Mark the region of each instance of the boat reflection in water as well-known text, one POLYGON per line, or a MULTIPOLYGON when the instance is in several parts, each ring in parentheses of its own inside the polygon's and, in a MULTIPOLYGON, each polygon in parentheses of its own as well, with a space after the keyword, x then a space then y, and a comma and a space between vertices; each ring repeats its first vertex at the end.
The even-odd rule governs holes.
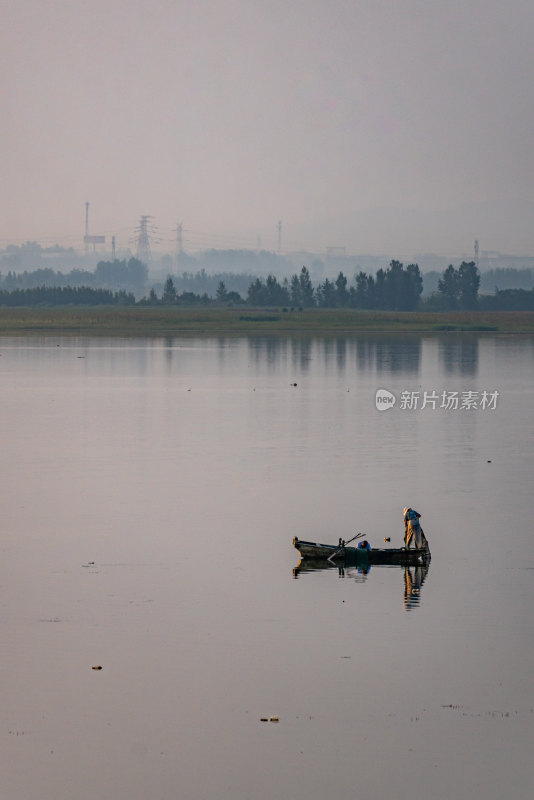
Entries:
POLYGON ((296 580, 306 574, 326 570, 335 571, 339 578, 353 580, 357 583, 363 583, 370 579, 371 570, 380 570, 387 569, 398 573, 402 570, 404 585, 403 606, 406 611, 410 611, 420 605, 422 587, 429 570, 430 562, 414 565, 379 565, 363 564, 351 566, 335 564, 327 560, 307 559, 303 558, 293 570, 293 576, 296 580))

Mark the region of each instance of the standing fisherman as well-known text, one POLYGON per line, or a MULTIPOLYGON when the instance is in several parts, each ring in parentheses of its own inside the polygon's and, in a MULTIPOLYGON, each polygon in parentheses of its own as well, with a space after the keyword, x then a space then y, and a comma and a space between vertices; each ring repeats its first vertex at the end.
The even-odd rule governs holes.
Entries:
POLYGON ((420 524, 419 520, 421 516, 418 512, 411 508, 404 508, 405 540, 405 546, 408 550, 413 539, 415 549, 421 549, 428 546, 427 542, 420 524))

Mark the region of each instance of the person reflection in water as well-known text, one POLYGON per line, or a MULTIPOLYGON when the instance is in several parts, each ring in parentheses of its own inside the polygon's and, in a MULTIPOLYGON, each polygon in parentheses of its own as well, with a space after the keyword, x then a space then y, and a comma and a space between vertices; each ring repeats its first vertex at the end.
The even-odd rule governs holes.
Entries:
POLYGON ((416 607, 420 604, 420 594, 422 585, 428 571, 428 566, 416 566, 413 572, 411 567, 406 566, 404 576, 404 609, 408 611, 416 607))

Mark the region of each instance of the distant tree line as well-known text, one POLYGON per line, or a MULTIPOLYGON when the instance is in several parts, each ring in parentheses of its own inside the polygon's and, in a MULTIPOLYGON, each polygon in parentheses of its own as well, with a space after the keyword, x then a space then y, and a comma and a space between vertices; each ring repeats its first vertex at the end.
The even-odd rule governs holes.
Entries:
POLYGON ((480 291, 483 293, 491 293, 499 290, 514 289, 530 289, 534 288, 534 269, 526 267, 521 269, 515 268, 496 268, 490 269, 481 273, 480 291))
POLYGON ((179 292, 175 284, 175 279, 169 275, 164 284, 161 297, 159 297, 154 287, 152 288, 147 296, 139 301, 139 305, 160 305, 167 306, 171 305, 186 306, 197 306, 218 304, 219 305, 227 305, 244 304, 245 302, 239 293, 235 291, 227 291, 224 281, 220 280, 215 293, 215 298, 210 297, 206 292, 200 294, 189 291, 185 291, 179 292))
MULTIPOLYGON (((146 267, 139 259, 131 258, 127 260, 99 261, 94 271, 77 268, 67 272, 56 271, 48 267, 40 268, 30 271, 17 272, 10 270, 4 276, 0 275, 0 289, 8 290, 46 287, 90 287, 133 292, 138 299, 146 295, 148 280, 148 272, 146 267)), ((221 273, 209 274, 203 269, 196 272, 184 272, 178 276, 173 276, 173 281, 177 292, 184 292, 191 295, 214 297, 221 281, 245 295, 248 287, 254 276, 250 274, 221 273)), ((162 292, 164 284, 155 284, 154 291, 162 292)))
POLYGON ((94 271, 75 269, 65 273, 48 268, 40 268, 35 270, 18 273, 10 271, 0 281, 0 288, 6 290, 39 288, 40 287, 88 287, 132 292, 141 294, 145 292, 148 278, 147 266, 135 257, 128 260, 100 261, 94 271))
POLYGON ((245 304, 253 306, 265 306, 309 308, 378 308, 398 310, 411 310, 417 307, 422 289, 422 279, 418 265, 412 264, 405 269, 401 262, 393 260, 387 270, 379 270, 375 278, 361 272, 356 277, 356 284, 349 287, 347 277, 340 271, 335 281, 326 279, 314 287, 308 268, 304 265, 300 272, 280 281, 270 273, 266 279, 256 277, 249 286, 245 300, 237 291, 227 291, 225 281, 219 281, 213 302, 205 293, 201 295, 190 292, 179 293, 172 275, 168 276, 159 299, 154 289, 140 302, 144 304, 179 305, 197 305, 212 302, 227 305, 245 304))
POLYGON ((48 268, 41 268, 30 271, 18 272, 10 271, 2 278, 0 275, 0 287, 5 290, 10 291, 16 289, 22 289, 35 288, 43 286, 53 287, 74 286, 91 286, 94 282, 94 272, 87 270, 82 270, 76 269, 66 273, 48 268))
POLYGON ((80 287, 52 287, 43 286, 34 288, 16 289, 12 291, 0 290, 0 306, 26 306, 45 305, 49 306, 72 305, 134 305, 136 301, 133 294, 120 291, 115 293, 105 289, 96 289, 84 286, 80 287))
MULTIPOLYGON (((164 279, 149 283, 147 267, 129 254, 123 260, 103 258, 97 263, 97 253, 79 253, 73 248, 56 245, 44 247, 33 240, 20 245, 9 245, 0 252, 0 288, 8 290, 46 286, 83 286, 133 292, 138 300, 152 287, 160 297, 164 287, 164 279)), ((230 250, 209 249, 195 254, 181 252, 178 257, 167 254, 154 257, 152 268, 161 275, 171 274, 178 294, 188 293, 215 298, 221 280, 230 289, 247 299, 249 286, 258 278, 265 287, 265 276, 278 276, 278 282, 290 290, 290 282, 296 283, 293 276, 284 282, 280 276, 291 276, 295 266, 290 259, 267 250, 236 249, 230 250)), ((380 256, 357 256, 327 257, 324 261, 311 254, 302 254, 302 262, 308 265, 310 273, 319 284, 314 287, 314 302, 316 306, 381 307, 392 298, 383 298, 383 271, 380 256), (320 276, 336 274, 340 270, 352 277, 345 286, 351 298, 333 288, 336 280, 330 277, 326 281, 320 276), (353 293, 358 289, 358 300, 353 293)), ((532 289, 534 285, 533 259, 527 259, 529 266, 520 267, 516 257, 514 267, 495 266, 480 273, 479 293, 488 294, 508 289, 532 289)), ((448 268, 446 259, 433 257, 434 270, 425 272, 420 307, 424 307, 431 297, 430 307, 446 307, 448 302, 445 295, 437 290, 444 273, 435 270, 448 268)), ((278 292, 277 288, 270 285, 267 295, 278 292)), ((289 302, 293 304, 296 298, 290 293, 289 302)), ((287 294, 283 294, 283 301, 288 302, 287 294)))
MULTIPOLYGON (((29 241, 21 245, 8 245, 4 251, 0 251, 0 272, 8 279, 8 284, 2 288, 31 288, 42 285, 85 285, 105 288, 133 290, 139 296, 147 290, 147 282, 136 278, 134 284, 125 270, 102 268, 98 272, 93 271, 97 256, 95 253, 78 253, 72 248, 65 248, 58 245, 43 247, 37 242, 29 241), (98 283, 105 275, 106 282, 120 280, 117 284, 103 286, 98 283)), ((289 274, 293 264, 285 257, 267 250, 253 250, 237 249, 225 250, 209 249, 195 254, 182 252, 179 256, 177 270, 176 258, 169 254, 153 256, 152 269, 162 274, 180 271, 174 278, 178 289, 213 296, 217 287, 217 275, 234 289, 244 292, 253 277, 272 272, 279 274, 289 274)), ((105 257, 98 264, 115 265, 118 260, 105 257)), ((120 264, 129 264, 131 259, 129 254, 120 264)))
POLYGON ((461 309, 466 310, 476 308, 480 281, 480 274, 475 262, 464 262, 456 269, 451 265, 449 265, 438 282, 438 291, 447 309, 461 309))
POLYGON ((493 295, 480 295, 477 306, 480 310, 519 311, 534 311, 534 288, 530 290, 520 289, 512 289, 496 290, 493 295))
MULTIPOLYGON (((111 289, 89 286, 39 286, 9 289, 7 277, 0 285, 0 306, 54 305, 119 305, 172 306, 239 305, 300 308, 341 308, 410 311, 417 309, 433 311, 448 310, 534 310, 534 290, 518 289, 496 290, 494 294, 479 296, 480 274, 475 262, 462 262, 458 268, 449 265, 438 280, 437 291, 428 297, 421 298, 423 280, 417 264, 410 264, 406 267, 399 261, 393 260, 387 269, 379 269, 374 277, 362 271, 355 275, 352 286, 341 271, 335 280, 325 279, 314 287, 308 268, 303 266, 300 272, 280 281, 270 273, 265 280, 259 276, 250 282, 245 298, 236 290, 227 290, 225 280, 219 280, 214 297, 210 297, 207 292, 199 293, 178 289, 174 277, 169 275, 163 285, 159 297, 155 287, 137 301, 134 292, 122 289, 113 293, 111 289)), ((145 266, 134 258, 127 262, 100 262, 94 274, 102 281, 112 282, 119 279, 131 284, 143 279, 145 266)))
MULTIPOLYGON (((513 289, 525 289, 529 290, 534 288, 534 269, 527 267, 520 268, 506 267, 498 267, 486 270, 480 273, 480 285, 479 290, 481 294, 492 294, 500 290, 513 289)), ((442 275, 440 272, 434 270, 425 272, 424 277, 424 295, 430 295, 438 291, 438 282, 442 275)))
MULTIPOLYGON (((209 273, 203 268, 196 271, 185 271, 172 277, 173 283, 178 294, 189 293, 200 296, 206 295, 210 298, 215 298, 221 282, 230 290, 238 292, 242 297, 246 296, 248 287, 256 276, 248 272, 241 273, 229 272, 217 272, 209 273)), ((164 282, 153 284, 154 291, 161 294, 164 288, 164 282)))
MULTIPOLYGON (((462 262, 458 268, 449 265, 438 280, 437 291, 422 301, 421 308, 428 310, 483 310, 526 311, 534 310, 534 288, 529 290, 520 288, 514 289, 498 289, 496 286, 493 294, 479 294, 481 276, 475 262, 462 262)), ((503 273, 512 272, 520 272, 517 270, 502 270, 503 273)), ((495 277, 500 274, 501 270, 494 270, 495 277)))
POLYGON ((349 286, 347 277, 340 271, 335 280, 325 279, 314 288, 309 271, 304 265, 299 274, 295 274, 289 279, 285 279, 280 283, 275 276, 269 275, 266 280, 258 278, 249 286, 247 297, 248 305, 271 306, 289 305, 294 307, 345 308, 405 310, 412 310, 418 307, 423 283, 418 264, 410 264, 405 268, 401 262, 393 260, 387 269, 379 269, 375 277, 360 271, 355 277, 355 284, 349 286))
POLYGON ((272 273, 265 278, 255 278, 249 286, 245 299, 237 291, 227 291, 224 280, 219 281, 214 300, 207 295, 177 290, 172 276, 168 276, 159 299, 154 289, 140 303, 144 305, 174 305, 189 306, 213 304, 232 306, 243 304, 262 307, 321 308, 345 308, 405 311, 417 310, 534 310, 534 289, 530 291, 520 289, 496 290, 494 294, 479 296, 480 274, 475 262, 464 262, 457 268, 451 265, 444 271, 438 282, 438 291, 427 298, 421 299, 423 280, 417 263, 405 266, 394 259, 386 270, 381 269, 373 276, 360 272, 354 277, 354 285, 349 286, 347 277, 340 271, 335 281, 326 279, 314 287, 308 270, 304 265, 299 273, 279 281, 272 273))

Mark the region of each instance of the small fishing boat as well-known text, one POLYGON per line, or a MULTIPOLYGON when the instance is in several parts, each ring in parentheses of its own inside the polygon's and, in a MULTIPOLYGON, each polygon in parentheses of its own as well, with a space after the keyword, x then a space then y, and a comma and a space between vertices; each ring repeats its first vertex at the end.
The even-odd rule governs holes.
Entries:
POLYGON ((335 564, 354 565, 376 564, 391 565, 415 565, 428 564, 431 558, 429 548, 416 549, 396 548, 375 548, 368 550, 341 544, 336 545, 317 543, 301 540, 296 537, 293 540, 293 545, 299 552, 303 560, 309 560, 328 561, 335 564))

